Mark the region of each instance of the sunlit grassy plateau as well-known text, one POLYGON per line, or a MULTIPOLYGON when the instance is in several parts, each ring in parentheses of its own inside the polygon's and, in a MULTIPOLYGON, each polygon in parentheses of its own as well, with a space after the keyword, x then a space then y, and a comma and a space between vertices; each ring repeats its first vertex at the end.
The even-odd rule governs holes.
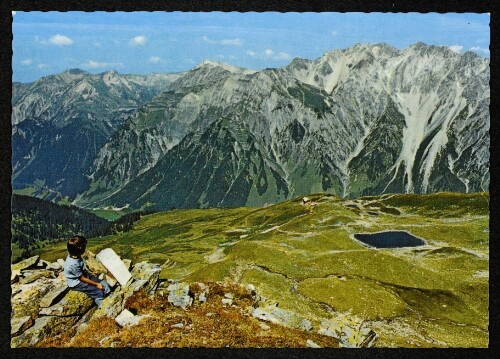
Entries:
MULTIPOLYGON (((145 216, 135 224, 131 231, 123 234, 91 239, 88 248, 95 253, 110 246, 123 258, 129 258, 136 262, 145 260, 162 264, 161 277, 190 282, 232 281, 254 285, 260 294, 278 301, 281 308, 292 310, 317 324, 321 318, 329 318, 332 312, 349 312, 361 318, 379 335, 376 347, 488 347, 489 213, 489 197, 488 193, 466 194, 441 193, 428 195, 388 195, 348 200, 325 194, 317 194, 309 197, 318 204, 311 209, 302 205, 301 198, 261 208, 174 210, 145 216), (365 246, 353 238, 354 234, 402 229, 426 241, 424 246, 393 249, 376 249, 365 246)), ((44 259, 55 260, 66 256, 65 243, 60 243, 38 250, 44 259)))

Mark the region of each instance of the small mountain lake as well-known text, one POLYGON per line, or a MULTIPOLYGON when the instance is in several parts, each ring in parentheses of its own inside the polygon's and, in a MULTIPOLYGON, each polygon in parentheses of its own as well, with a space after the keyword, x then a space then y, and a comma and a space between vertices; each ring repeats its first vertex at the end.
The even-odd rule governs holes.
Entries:
POLYGON ((390 248, 413 247, 427 244, 421 239, 407 232, 403 231, 385 231, 387 232, 382 232, 367 234, 355 234, 354 237, 359 241, 369 246, 377 248, 390 248))

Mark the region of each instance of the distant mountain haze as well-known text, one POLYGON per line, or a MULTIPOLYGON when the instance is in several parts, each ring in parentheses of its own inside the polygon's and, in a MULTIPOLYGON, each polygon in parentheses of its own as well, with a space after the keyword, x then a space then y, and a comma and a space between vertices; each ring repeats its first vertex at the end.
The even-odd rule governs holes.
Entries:
POLYGON ((258 206, 316 192, 327 192, 346 197, 387 193, 427 193, 441 191, 468 192, 489 191, 489 60, 470 52, 460 55, 445 47, 416 43, 403 51, 384 44, 369 45, 359 44, 349 49, 329 51, 315 61, 295 59, 286 67, 255 72, 220 63, 205 61, 185 74, 121 75, 114 72, 92 75, 76 69, 43 78, 32 84, 13 84, 13 159, 13 189, 31 188, 33 195, 53 199, 67 197, 79 206, 141 209, 258 206))

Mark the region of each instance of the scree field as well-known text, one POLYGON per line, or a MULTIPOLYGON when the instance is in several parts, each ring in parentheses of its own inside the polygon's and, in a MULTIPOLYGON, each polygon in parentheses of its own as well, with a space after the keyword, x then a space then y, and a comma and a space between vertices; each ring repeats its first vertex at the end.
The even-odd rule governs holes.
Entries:
MULTIPOLYGON (((175 210, 142 217, 129 233, 90 239, 88 249, 95 253, 110 246, 122 257, 138 262, 145 260, 162 264, 161 277, 191 282, 232 281, 254 285, 260 294, 278 301, 280 307, 293 311, 311 320, 314 324, 336 312, 347 312, 364 319, 366 324, 378 334, 377 347, 488 347, 489 197, 488 193, 466 194, 439 193, 427 195, 388 195, 347 200, 325 194, 312 195, 313 207, 304 206, 300 198, 261 208, 175 210), (355 239, 354 235, 395 230, 407 232, 423 240, 425 245, 413 247, 381 249, 366 246, 355 239)), ((66 257, 65 243, 60 243, 38 250, 43 259, 52 260, 66 257)))

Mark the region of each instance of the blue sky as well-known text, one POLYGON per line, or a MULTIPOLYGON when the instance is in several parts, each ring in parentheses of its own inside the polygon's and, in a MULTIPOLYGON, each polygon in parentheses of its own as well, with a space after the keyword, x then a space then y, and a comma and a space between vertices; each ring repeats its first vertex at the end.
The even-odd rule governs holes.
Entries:
POLYGON ((419 41, 432 45, 450 46, 456 52, 474 51, 481 56, 489 57, 490 31, 488 14, 354 13, 245 13, 142 12, 91 12, 19 12, 13 12, 13 81, 30 82, 51 74, 58 73, 70 68, 80 68, 93 73, 114 69, 121 73, 178 72, 188 70, 206 59, 258 70, 263 68, 284 66, 296 57, 316 59, 328 50, 346 48, 358 43, 374 43, 385 42, 399 49, 403 49, 419 41))

